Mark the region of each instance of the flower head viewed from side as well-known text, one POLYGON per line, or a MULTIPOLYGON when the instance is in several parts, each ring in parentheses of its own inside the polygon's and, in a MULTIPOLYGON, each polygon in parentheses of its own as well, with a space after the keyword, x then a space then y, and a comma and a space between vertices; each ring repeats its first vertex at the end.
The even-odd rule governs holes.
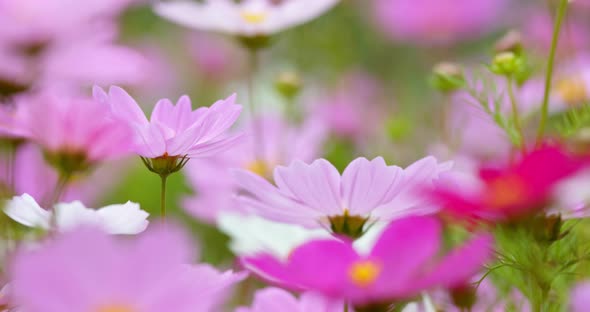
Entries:
POLYGON ((176 23, 195 29, 219 32, 244 37, 268 36, 281 31, 307 22, 324 13, 336 4, 339 0, 308 0, 286 1, 254 0, 249 0, 237 2, 229 0, 208 0, 201 3, 183 0, 178 1, 159 1, 154 6, 154 11, 159 15, 176 23))
POLYGON ((58 236, 31 250, 24 249, 17 253, 10 266, 12 293, 16 305, 25 311, 36 312, 90 311, 108 312, 117 311, 133 312, 137 311, 148 312, 174 311, 179 312, 207 312, 220 311, 216 307, 230 286, 243 279, 244 275, 230 272, 221 273, 207 265, 190 265, 195 256, 188 239, 175 228, 169 226, 154 228, 130 240, 121 240, 115 236, 109 236, 102 232, 91 228, 82 228, 58 236))
POLYGON ((40 228, 46 230, 51 230, 53 221, 57 231, 64 231, 71 230, 82 225, 91 225, 96 226, 111 234, 137 234, 145 230, 148 224, 147 218, 149 214, 141 209, 137 203, 128 202, 124 204, 111 205, 98 209, 86 208, 81 202, 77 201, 69 203, 60 203, 55 205, 53 210, 47 210, 43 208, 28 194, 15 197, 7 202, 4 210, 5 214, 15 221, 26 226, 40 228))
POLYGON ((588 166, 588 160, 571 154, 563 149, 556 147, 546 146, 528 153, 516 162, 501 168, 481 168, 477 178, 455 179, 450 175, 446 185, 440 184, 432 192, 432 196, 444 206, 446 212, 455 217, 479 220, 496 221, 502 221, 521 218, 542 212, 548 205, 554 192, 554 188, 559 182, 588 166))
POLYGON ((229 148, 241 138, 241 134, 229 135, 225 132, 232 126, 239 116, 241 111, 241 106, 235 104, 235 94, 224 100, 217 101, 210 107, 202 107, 193 111, 190 99, 186 96, 182 96, 174 106, 169 99, 162 99, 156 104, 149 121, 136 102, 129 94, 119 87, 112 86, 107 93, 99 87, 95 87, 93 91, 96 99, 101 102, 108 103, 116 119, 128 126, 133 131, 133 148, 149 170, 159 175, 161 179, 161 216, 166 217, 166 180, 169 175, 182 169, 190 158, 212 156, 229 148))
POLYGON ((22 122, 29 134, 30 139, 41 146, 48 161, 53 166, 63 175, 72 175, 79 172, 83 172, 102 161, 121 157, 129 154, 129 132, 126 126, 114 119, 108 106, 90 98, 68 95, 52 91, 19 99, 23 115, 22 122))
POLYGON ((149 121, 139 106, 131 96, 121 88, 113 86, 109 90, 108 94, 98 87, 93 88, 96 100, 110 104, 114 117, 128 124, 134 131, 134 148, 137 154, 146 158, 175 157, 205 157, 213 155, 228 148, 238 139, 239 135, 230 136, 225 133, 237 119, 241 111, 241 106, 235 104, 235 94, 224 100, 217 101, 210 107, 202 107, 193 111, 190 99, 186 96, 182 96, 175 105, 169 99, 162 99, 156 104, 149 121))
POLYGON ((294 250, 285 262, 266 254, 243 258, 242 262, 244 266, 267 281, 292 289, 315 291, 332 298, 346 300, 357 306, 410 299, 424 291, 435 287, 454 288, 467 283, 472 276, 479 271, 492 254, 492 239, 490 235, 479 235, 442 257, 438 256, 442 245, 442 225, 436 218, 428 216, 413 216, 393 221, 381 235, 368 254, 359 254, 353 247, 350 241, 328 240, 311 241, 294 250))
POLYGON ((358 158, 349 164, 341 175, 333 165, 324 159, 315 160, 310 165, 297 160, 287 167, 278 166, 274 172, 274 180, 276 187, 263 178, 247 171, 236 171, 235 175, 240 185, 247 192, 239 198, 253 213, 275 221, 298 224, 310 228, 329 228, 333 233, 358 238, 365 232, 366 226, 377 220, 386 221, 405 215, 415 213, 423 213, 421 205, 417 205, 407 193, 413 191, 412 186, 437 174, 437 166, 432 167, 433 172, 425 172, 425 170, 409 170, 405 173, 402 168, 395 166, 388 166, 382 158, 378 157, 370 161, 365 158, 358 158), (404 200, 395 202, 396 196, 409 196, 404 200))
POLYGON ((317 294, 309 293, 302 294, 299 300, 287 291, 277 288, 267 288, 258 291, 255 296, 252 306, 248 308, 243 307, 238 309, 234 312, 273 312, 277 311, 296 312, 341 312, 344 308, 344 302, 337 300, 329 299, 317 294))

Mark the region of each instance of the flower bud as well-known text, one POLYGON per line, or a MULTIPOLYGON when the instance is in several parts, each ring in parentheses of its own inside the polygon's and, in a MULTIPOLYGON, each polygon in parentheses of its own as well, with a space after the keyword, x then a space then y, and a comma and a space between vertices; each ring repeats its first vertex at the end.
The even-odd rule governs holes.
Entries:
POLYGON ((296 72, 290 71, 285 71, 280 73, 277 78, 275 82, 275 87, 277 91, 287 99, 292 99, 298 95, 302 88, 302 82, 300 76, 296 72))
POLYGON ((477 298, 476 293, 476 288, 470 285, 465 285, 451 290, 450 292, 453 304, 462 310, 467 310, 468 312, 471 308, 475 303, 477 298))
POLYGON ((512 52, 501 52, 495 56, 491 65, 490 70, 494 73, 500 75, 508 76, 512 76, 517 74, 523 72, 525 68, 525 64, 524 59, 520 56, 512 52))
POLYGON ((508 32, 496 42, 494 50, 497 54, 505 52, 511 52, 517 55, 521 55, 523 51, 522 36, 520 32, 513 30, 508 32))
POLYGON ((444 62, 436 65, 433 69, 432 75, 430 79, 431 85, 436 89, 444 93, 455 91, 461 88, 465 85, 465 80, 462 68, 456 64, 452 63, 444 62))

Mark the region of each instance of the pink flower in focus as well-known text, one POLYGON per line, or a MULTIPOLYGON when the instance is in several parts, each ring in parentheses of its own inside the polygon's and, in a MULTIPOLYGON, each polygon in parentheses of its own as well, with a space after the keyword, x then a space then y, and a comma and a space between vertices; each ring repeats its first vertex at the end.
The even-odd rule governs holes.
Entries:
POLYGON ((580 157, 576 157, 557 147, 544 147, 528 153, 515 163, 498 168, 480 168, 479 175, 476 179, 469 179, 463 183, 458 180, 447 179, 443 178, 437 188, 430 194, 445 207, 444 211, 456 217, 471 219, 493 221, 500 221, 522 217, 537 213, 547 206, 557 183, 581 170, 587 165, 587 161, 580 157))
POLYGON ((124 125, 114 120, 108 106, 90 98, 62 94, 54 92, 45 92, 34 96, 20 98, 23 114, 23 123, 30 135, 30 139, 41 146, 45 153, 52 157, 56 157, 55 161, 62 162, 63 157, 82 162, 78 165, 90 166, 104 160, 116 158, 129 154, 129 133, 124 125))
POLYGON ((171 157, 204 157, 216 154, 232 146, 241 137, 237 135, 228 135, 224 133, 231 127, 238 117, 241 111, 241 106, 235 104, 235 94, 224 100, 217 101, 210 107, 202 107, 193 111, 190 99, 186 96, 181 97, 175 105, 167 99, 160 100, 156 105, 149 121, 134 99, 121 88, 113 86, 109 90, 108 94, 98 87, 94 87, 94 94, 97 101, 109 103, 114 116, 129 126, 134 132, 134 142, 133 147, 136 153, 146 158, 171 157))
POLYGON ((34 249, 23 249, 13 258, 9 269, 11 278, 12 294, 16 304, 25 311, 34 312, 91 311, 131 311, 154 312, 168 311, 183 312, 197 312, 220 311, 215 308, 220 302, 228 288, 243 278, 244 274, 235 274, 231 272, 220 273, 208 265, 190 265, 195 256, 188 239, 173 227, 151 229, 132 240, 123 240, 94 229, 83 228, 57 236, 34 249))
POLYGON ((304 293, 299 300, 287 291, 277 288, 267 288, 258 291, 255 295, 253 303, 250 308, 240 307, 234 312, 275 312, 279 311, 290 312, 341 312, 344 308, 344 303, 341 301, 329 299, 316 294, 308 293, 304 293))
POLYGON ((436 287, 453 288, 462 285, 478 272, 492 254, 492 237, 488 235, 480 235, 442 257, 438 255, 442 245, 442 226, 435 217, 413 216, 392 222, 367 254, 360 254, 354 249, 349 241, 327 240, 320 240, 307 243, 294 250, 286 261, 280 261, 266 254, 241 259, 244 266, 264 279, 291 289, 315 291, 336 299, 344 299, 356 306, 372 303, 390 302, 394 300, 410 299, 423 291, 436 287))
POLYGON ((395 166, 387 166, 383 158, 379 157, 370 161, 365 158, 358 158, 349 164, 341 176, 335 167, 323 158, 308 164, 296 160, 287 167, 279 166, 274 170, 274 186, 263 178, 245 170, 234 172, 237 180, 246 193, 239 198, 251 212, 274 221, 297 224, 310 228, 330 228, 333 233, 349 235, 356 238, 362 235, 366 222, 386 221, 410 214, 425 214, 437 211, 413 194, 417 185, 427 184, 437 177, 439 172, 447 170, 431 157, 424 158, 406 169, 395 166))
POLYGON ((476 1, 470 0, 374 0, 373 9, 376 20, 382 31, 394 40, 404 41, 412 43, 431 45, 436 44, 450 44, 461 40, 474 38, 499 27, 505 17, 508 2, 504 0, 480 0, 476 1))
POLYGON ((254 121, 263 134, 260 138, 259 146, 255 146, 253 136, 249 135, 253 128, 252 123, 247 123, 243 127, 245 133, 243 141, 225 152, 215 157, 204 158, 193 160, 187 164, 185 172, 189 182, 195 190, 196 196, 185 199, 184 206, 187 211, 199 219, 215 223, 220 212, 243 213, 248 210, 233 198, 238 194, 240 188, 231 174, 230 169, 235 168, 245 169, 268 178, 272 175, 272 170, 276 165, 287 164, 294 160, 310 161, 318 156, 325 137, 325 133, 322 127, 313 121, 307 121, 298 127, 291 126, 281 118, 274 116, 260 117, 254 121), (257 152, 258 147, 263 151, 257 152))

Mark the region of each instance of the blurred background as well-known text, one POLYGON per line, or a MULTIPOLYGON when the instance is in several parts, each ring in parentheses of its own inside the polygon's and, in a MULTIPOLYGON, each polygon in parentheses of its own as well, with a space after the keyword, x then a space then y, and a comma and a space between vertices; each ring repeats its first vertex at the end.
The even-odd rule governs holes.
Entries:
MULTIPOLYGON (((277 116, 299 126, 307 122, 319 125, 321 134, 308 145, 301 143, 299 150, 313 149, 310 158, 326 157, 342 170, 355 157, 385 157, 388 163, 404 166, 431 153, 443 159, 451 156, 445 136, 461 133, 462 149, 483 158, 502 149, 495 132, 483 130, 488 120, 463 120, 453 115, 455 95, 439 90, 433 78, 433 67, 442 62, 460 63, 463 69, 485 68, 498 51, 498 42, 511 30, 518 31, 530 65, 531 95, 523 86, 521 100, 534 107, 540 103, 539 90, 533 86, 542 80, 552 32, 552 14, 557 3, 549 0, 343 0, 331 10, 310 22, 272 36, 270 45, 261 51, 254 88, 261 116, 277 116)), ((249 73, 248 54, 238 40, 229 36, 185 28, 158 17, 146 1, 110 1, 89 1, 78 5, 56 0, 60 5, 51 6, 49 1, 10 1, 0 1, 0 43, 0 92, 5 106, 9 106, 15 97, 33 88, 57 84, 75 88, 90 94, 93 83, 106 88, 111 84, 123 86, 148 113, 160 97, 174 100, 187 93, 195 106, 208 106, 236 92, 239 104, 248 105, 246 80, 249 73), (100 21, 90 13, 101 11, 100 21)), ((144 168, 138 157, 100 165, 90 176, 75 182, 76 197, 83 197, 87 205, 95 207, 128 200, 139 202, 142 208, 157 215, 159 200, 159 178, 144 168)), ((193 201, 205 192, 199 185, 209 183, 211 167, 203 164, 207 160, 191 160, 186 170, 169 178, 168 199, 169 211, 194 231, 202 245, 204 261, 231 266, 232 256, 227 247, 227 237, 212 226, 211 218, 203 217, 209 205, 193 201)), ((557 92, 570 102, 585 101, 586 97, 584 74, 588 69, 586 57, 590 42, 590 1, 575 0, 567 17, 557 59, 558 75, 557 92)), ((34 147, 19 147, 22 170, 17 179, 30 179, 50 185, 51 173, 43 174, 33 166, 42 166, 42 158, 34 147)), ((237 128, 245 128, 250 116, 244 109, 237 128)), ((296 143, 284 137, 277 140, 292 144, 296 143)), ((230 157, 241 151, 229 151, 230 157)))

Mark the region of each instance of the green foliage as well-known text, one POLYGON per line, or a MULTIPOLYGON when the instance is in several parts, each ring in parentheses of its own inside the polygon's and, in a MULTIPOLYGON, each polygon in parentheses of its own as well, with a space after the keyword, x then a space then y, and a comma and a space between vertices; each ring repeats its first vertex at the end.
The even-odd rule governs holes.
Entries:
POLYGON ((553 126, 558 132, 562 137, 567 138, 574 136, 584 129, 590 127, 590 103, 587 103, 579 107, 571 109, 555 118, 551 120, 553 126))

